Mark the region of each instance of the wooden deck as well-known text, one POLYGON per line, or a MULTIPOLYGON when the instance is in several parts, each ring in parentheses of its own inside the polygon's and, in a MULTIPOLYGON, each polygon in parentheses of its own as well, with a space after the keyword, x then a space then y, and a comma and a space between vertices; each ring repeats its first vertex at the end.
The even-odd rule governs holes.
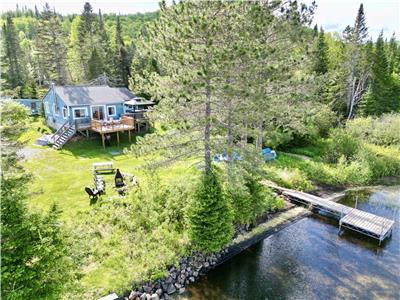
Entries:
POLYGON ((283 194, 296 201, 305 204, 311 208, 315 208, 328 213, 339 219, 339 228, 345 227, 371 237, 379 240, 379 244, 387 237, 391 235, 394 221, 380 216, 353 208, 316 196, 306 193, 280 187, 279 186, 269 185, 271 187, 279 191, 283 194))

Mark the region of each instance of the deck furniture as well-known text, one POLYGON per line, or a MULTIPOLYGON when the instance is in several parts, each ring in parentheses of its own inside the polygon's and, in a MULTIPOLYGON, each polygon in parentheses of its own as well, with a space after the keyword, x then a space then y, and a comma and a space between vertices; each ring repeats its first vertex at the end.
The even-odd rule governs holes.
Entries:
POLYGON ((95 174, 94 175, 94 181, 96 189, 97 190, 98 190, 100 194, 106 193, 105 192, 105 181, 102 176, 95 174))
POLYGON ((93 163, 93 173, 96 174, 101 172, 112 173, 114 172, 113 162, 101 162, 97 163, 93 163))
POLYGON ((85 186, 85 190, 88 195, 89 195, 89 199, 91 200, 95 200, 97 199, 99 195, 99 191, 95 190, 90 189, 92 188, 86 187, 85 186))

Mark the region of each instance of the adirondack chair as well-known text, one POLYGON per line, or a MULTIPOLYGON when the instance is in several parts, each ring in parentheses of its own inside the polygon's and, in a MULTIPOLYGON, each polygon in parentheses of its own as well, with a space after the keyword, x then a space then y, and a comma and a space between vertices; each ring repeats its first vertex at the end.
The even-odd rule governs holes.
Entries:
POLYGON ((92 200, 96 200, 98 198, 99 192, 97 190, 93 190, 90 188, 89 187, 85 187, 85 190, 88 195, 89 195, 89 199, 92 200))

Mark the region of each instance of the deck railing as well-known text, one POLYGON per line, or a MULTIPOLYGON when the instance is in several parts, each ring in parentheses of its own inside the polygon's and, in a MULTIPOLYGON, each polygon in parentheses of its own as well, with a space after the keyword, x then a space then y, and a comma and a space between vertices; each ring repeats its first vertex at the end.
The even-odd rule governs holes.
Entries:
POLYGON ((104 121, 91 119, 90 126, 92 130, 102 133, 103 132, 113 132, 117 131, 130 130, 135 128, 135 121, 132 117, 124 116, 119 120, 109 121, 104 121))

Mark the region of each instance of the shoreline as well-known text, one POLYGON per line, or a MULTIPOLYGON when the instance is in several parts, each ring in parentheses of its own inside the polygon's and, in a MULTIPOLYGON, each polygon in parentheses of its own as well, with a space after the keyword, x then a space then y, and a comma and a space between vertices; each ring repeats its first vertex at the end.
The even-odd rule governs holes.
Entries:
POLYGON ((251 229, 247 232, 238 234, 229 245, 222 249, 220 252, 207 255, 198 252, 194 252, 187 258, 180 258, 178 266, 173 266, 168 269, 168 275, 162 280, 158 280, 141 284, 117 299, 120 300, 144 300, 149 299, 154 300, 171 299, 170 295, 183 293, 188 285, 196 281, 210 271, 219 266, 251 246, 308 216, 312 214, 312 212, 300 206, 296 206, 285 200, 285 208, 278 212, 271 214, 267 214, 267 219, 251 229))

